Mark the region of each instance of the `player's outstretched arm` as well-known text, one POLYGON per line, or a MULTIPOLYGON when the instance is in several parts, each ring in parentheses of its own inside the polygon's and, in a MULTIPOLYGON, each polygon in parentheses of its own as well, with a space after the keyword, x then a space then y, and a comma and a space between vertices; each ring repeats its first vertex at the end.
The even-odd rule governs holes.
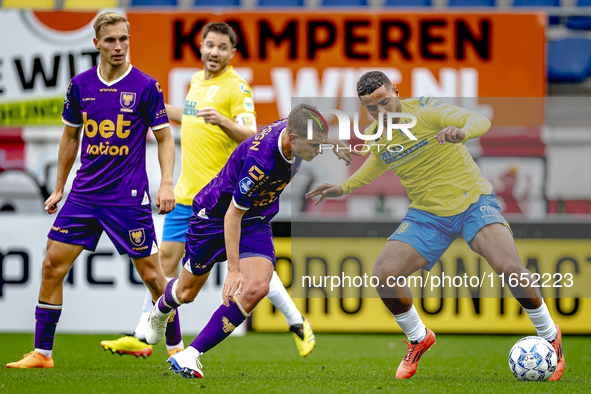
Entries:
POLYGON ((182 108, 173 106, 168 104, 165 104, 165 106, 169 120, 173 120, 179 123, 181 123, 183 112, 182 108))
POLYGON ((257 132, 249 127, 237 124, 228 118, 222 115, 213 107, 205 107, 200 109, 197 116, 203 117, 205 122, 217 125, 231 138, 239 143, 256 134, 257 132))
POLYGON ((314 205, 318 205, 321 201, 327 197, 339 197, 343 195, 343 188, 339 185, 325 183, 321 185, 317 186, 311 191, 306 194, 306 198, 311 199, 315 197, 320 196, 320 198, 316 201, 314 205))
POLYGON ((225 280, 222 292, 223 304, 229 307, 229 302, 236 293, 241 295, 244 282, 244 279, 240 269, 239 258, 239 248, 241 229, 241 220, 246 210, 240 209, 235 206, 233 201, 229 206, 224 219, 224 232, 226 251, 228 262, 228 273, 225 280))
POLYGON ((347 166, 352 163, 351 154, 360 155, 359 153, 355 151, 350 149, 348 145, 341 141, 337 137, 329 136, 326 143, 331 145, 333 151, 339 160, 344 160, 347 166))
POLYGON ((171 212, 175 207, 175 199, 173 185, 173 175, 175 155, 175 148, 174 141, 169 127, 165 127, 153 132, 158 142, 158 154, 161 171, 161 184, 156 196, 156 205, 159 209, 158 214, 165 214, 171 212))
POLYGON ((60 142, 58 157, 57 177, 54 191, 45 202, 45 210, 50 214, 57 212, 58 207, 57 205, 62 198, 66 181, 77 156, 80 139, 80 133, 81 127, 75 127, 66 125, 60 142))
POLYGON ((453 126, 448 126, 442 130, 434 137, 439 141, 440 145, 445 145, 446 142, 455 143, 460 143, 466 138, 466 134, 463 130, 453 126))

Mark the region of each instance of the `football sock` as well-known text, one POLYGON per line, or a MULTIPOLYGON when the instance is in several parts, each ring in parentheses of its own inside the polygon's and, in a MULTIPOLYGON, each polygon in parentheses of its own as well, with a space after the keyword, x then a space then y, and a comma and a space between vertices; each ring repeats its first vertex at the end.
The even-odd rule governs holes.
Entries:
POLYGON ((237 300, 230 301, 230 305, 227 307, 222 304, 214 313, 205 327, 193 341, 190 346, 202 353, 204 353, 213 348, 231 334, 235 328, 242 324, 248 315, 245 313, 237 300))
POLYGON ((47 357, 51 357, 54 340, 57 324, 61 315, 62 307, 61 305, 53 305, 39 301, 39 303, 36 307, 35 316, 36 321, 35 330, 35 350, 47 357))
POLYGON ((139 320, 134 332, 133 336, 141 340, 145 340, 145 331, 148 318, 149 315, 153 306, 152 297, 150 290, 146 290, 146 292, 143 303, 142 309, 142 313, 139 320))
POLYGON ((539 308, 535 309, 524 309, 527 314, 532 322, 537 332, 538 336, 543 338, 549 341, 553 341, 557 335, 557 331, 554 323, 550 315, 546 305, 542 299, 542 304, 539 308))
POLYGON ((157 311, 161 312, 162 314, 166 314, 172 311, 172 309, 178 308, 182 304, 178 300, 176 296, 176 290, 178 279, 176 278, 170 281, 169 281, 166 287, 165 292, 163 296, 159 298, 157 311))
POLYGON ((425 338, 426 334, 426 328, 419 316, 413 304, 410 310, 401 314, 393 315, 396 321, 400 327, 407 336, 409 340, 414 343, 419 343, 425 338))
POLYGON ((167 349, 178 347, 183 347, 180 325, 180 318, 179 314, 178 309, 174 309, 174 311, 169 318, 166 328, 165 334, 167 349))
POLYGON ((287 324, 291 326, 299 324, 303 324, 303 318, 301 314, 290 297, 281 280, 275 271, 274 272, 269 284, 269 291, 267 296, 271 302, 285 317, 287 324))

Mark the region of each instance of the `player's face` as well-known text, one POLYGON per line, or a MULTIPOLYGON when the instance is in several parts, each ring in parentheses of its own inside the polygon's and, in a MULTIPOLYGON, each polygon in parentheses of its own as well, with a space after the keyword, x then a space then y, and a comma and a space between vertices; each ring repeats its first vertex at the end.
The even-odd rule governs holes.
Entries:
POLYGON ((95 46, 100 52, 101 62, 106 62, 113 67, 117 67, 126 64, 126 58, 129 45, 129 34, 126 23, 121 22, 113 25, 105 25, 101 27, 99 39, 95 38, 94 41, 95 46))
POLYGON ((210 73, 216 75, 225 71, 228 65, 229 60, 233 57, 236 50, 232 45, 228 35, 212 31, 207 33, 200 47, 201 55, 201 59, 204 64, 204 68, 210 73))
POLYGON ((373 118, 377 120, 380 112, 384 114, 383 118, 384 126, 387 126, 387 117, 384 113, 391 112, 401 112, 401 106, 396 88, 389 90, 383 85, 370 94, 365 96, 361 96, 360 98, 364 106, 373 118))
POLYGON ((292 154, 297 157, 301 157, 304 161, 311 161, 317 156, 321 153, 321 145, 327 143, 327 135, 321 136, 316 133, 313 133, 313 139, 308 139, 305 137, 301 137, 294 134, 290 135, 291 141, 292 150, 292 154))

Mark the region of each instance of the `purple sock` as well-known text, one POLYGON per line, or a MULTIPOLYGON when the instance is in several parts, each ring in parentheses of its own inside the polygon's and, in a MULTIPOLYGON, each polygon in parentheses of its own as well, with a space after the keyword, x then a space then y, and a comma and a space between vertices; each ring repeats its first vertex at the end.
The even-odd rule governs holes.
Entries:
POLYGON ((234 329, 244 322, 246 317, 242 312, 240 308, 236 302, 230 302, 229 308, 223 305, 221 305, 214 313, 205 327, 190 345, 202 353, 204 353, 213 348, 231 334, 234 329))
POLYGON ((52 350, 53 346, 56 329, 61 313, 61 305, 38 304, 36 308, 35 315, 36 320, 35 331, 35 348, 47 350, 52 350))
POLYGON ((174 309, 173 313, 170 316, 167 325, 165 335, 166 339, 166 343, 168 346, 172 346, 176 345, 180 343, 182 339, 180 327, 180 319, 178 309, 174 309))
POLYGON ((181 304, 177 303, 174 299, 172 295, 172 287, 174 283, 179 279, 176 278, 169 281, 165 289, 164 296, 159 298, 158 303, 158 309, 163 313, 170 313, 173 309, 178 308, 181 304))

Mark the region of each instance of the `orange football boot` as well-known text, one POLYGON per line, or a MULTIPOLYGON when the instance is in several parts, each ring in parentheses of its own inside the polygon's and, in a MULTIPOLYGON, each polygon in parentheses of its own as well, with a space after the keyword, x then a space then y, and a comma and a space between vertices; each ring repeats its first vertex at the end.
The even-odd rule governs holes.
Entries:
POLYGON ((33 351, 23 356, 23 359, 19 361, 6 364, 6 368, 19 368, 23 369, 34 368, 54 368, 54 362, 52 357, 47 357, 37 351, 33 351))
POLYGON ((168 356, 171 357, 184 350, 184 348, 182 347, 174 347, 176 348, 172 348, 167 351, 168 352, 168 356))
POLYGON ((562 338, 561 331, 558 325, 555 324, 557 330, 557 334, 555 339, 551 343, 557 355, 557 366, 555 371, 552 376, 547 380, 551 381, 559 381, 564 371, 565 365, 565 360, 562 347, 562 338))
POLYGON ((411 377, 415 374, 421 357, 436 341, 436 336, 431 330, 427 328, 425 338, 419 344, 412 344, 403 339, 401 340, 407 344, 407 351, 397 370, 395 378, 398 379, 407 379, 411 377))

